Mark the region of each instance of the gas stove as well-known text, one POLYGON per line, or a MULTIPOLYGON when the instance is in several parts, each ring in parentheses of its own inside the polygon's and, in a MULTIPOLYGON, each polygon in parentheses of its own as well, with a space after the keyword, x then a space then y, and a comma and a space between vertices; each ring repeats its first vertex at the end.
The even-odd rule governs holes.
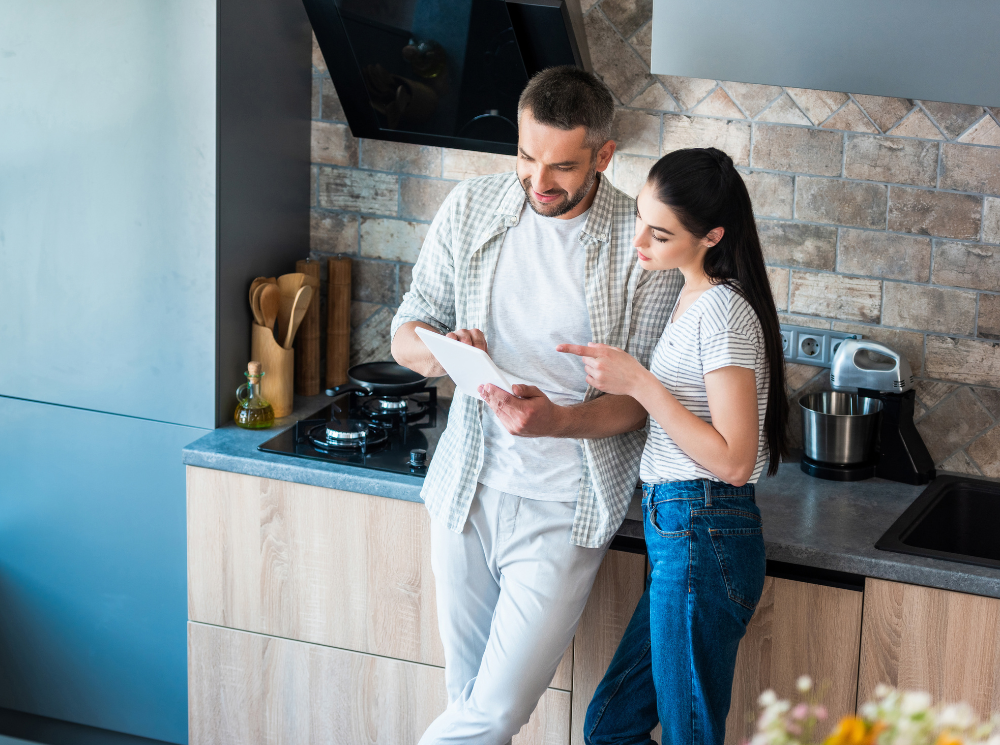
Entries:
POLYGON ((359 468, 424 476, 438 441, 446 426, 449 398, 438 402, 436 388, 427 388, 407 396, 385 397, 348 392, 334 397, 331 403, 260 445, 258 450, 289 456, 336 463, 359 468))

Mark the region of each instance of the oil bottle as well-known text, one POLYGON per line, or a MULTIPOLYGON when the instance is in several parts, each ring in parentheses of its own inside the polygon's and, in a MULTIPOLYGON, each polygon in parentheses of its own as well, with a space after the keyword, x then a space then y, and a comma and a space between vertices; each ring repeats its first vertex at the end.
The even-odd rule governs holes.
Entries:
POLYGON ((265 429, 273 426, 275 417, 272 406, 260 395, 260 379, 264 375, 261 362, 251 360, 248 364, 248 370, 244 373, 249 381, 238 388, 236 392, 238 403, 234 415, 234 420, 237 426, 248 429, 265 429))

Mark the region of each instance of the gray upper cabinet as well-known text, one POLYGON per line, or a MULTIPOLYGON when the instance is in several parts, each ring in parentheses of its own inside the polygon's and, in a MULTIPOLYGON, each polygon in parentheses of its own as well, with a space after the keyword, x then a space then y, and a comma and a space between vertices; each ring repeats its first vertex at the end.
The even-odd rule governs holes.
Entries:
POLYGON ((711 0, 653 0, 652 73, 939 101, 996 106, 1000 104, 1000 47, 997 43, 997 31, 1000 27, 1000 1, 987 0, 843 0, 839 2, 813 2, 804 0, 711 0))

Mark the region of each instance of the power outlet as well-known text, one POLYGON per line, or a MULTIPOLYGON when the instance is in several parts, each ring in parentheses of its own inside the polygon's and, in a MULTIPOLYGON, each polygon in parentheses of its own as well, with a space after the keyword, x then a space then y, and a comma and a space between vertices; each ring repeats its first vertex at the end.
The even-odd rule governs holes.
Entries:
POLYGON ((803 364, 830 368, 833 357, 840 345, 846 339, 858 339, 860 335, 850 334, 823 329, 787 325, 781 324, 781 331, 784 356, 787 361, 803 364))
POLYGON ((823 348, 823 339, 815 336, 800 334, 799 341, 799 352, 803 355, 811 359, 822 356, 823 348))

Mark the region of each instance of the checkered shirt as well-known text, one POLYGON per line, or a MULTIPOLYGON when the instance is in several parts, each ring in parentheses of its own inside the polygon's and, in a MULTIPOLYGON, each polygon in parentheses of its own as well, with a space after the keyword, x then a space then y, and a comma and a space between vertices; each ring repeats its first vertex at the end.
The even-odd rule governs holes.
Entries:
MULTIPOLYGON (((414 268, 412 284, 392 321, 391 334, 406 322, 421 321, 444 333, 460 328, 477 328, 487 333, 492 282, 507 228, 517 225, 526 198, 515 172, 465 180, 451 192, 435 217, 414 268)), ((639 266, 632 243, 636 202, 602 177, 580 240, 586 246, 585 295, 594 341, 624 348, 646 367, 684 280, 678 271, 646 272, 639 266)), ((580 440, 585 454, 571 541, 583 547, 600 547, 610 540, 623 521, 635 488, 646 431, 640 430, 604 438, 580 440)), ((485 402, 465 395, 454 396, 446 429, 437 445, 421 494, 430 514, 456 532, 463 530, 484 458, 484 438, 481 419, 485 402)), ((603 394, 590 386, 585 401, 603 394)), ((545 271, 541 263, 536 267, 525 267, 525 271, 545 271)))

